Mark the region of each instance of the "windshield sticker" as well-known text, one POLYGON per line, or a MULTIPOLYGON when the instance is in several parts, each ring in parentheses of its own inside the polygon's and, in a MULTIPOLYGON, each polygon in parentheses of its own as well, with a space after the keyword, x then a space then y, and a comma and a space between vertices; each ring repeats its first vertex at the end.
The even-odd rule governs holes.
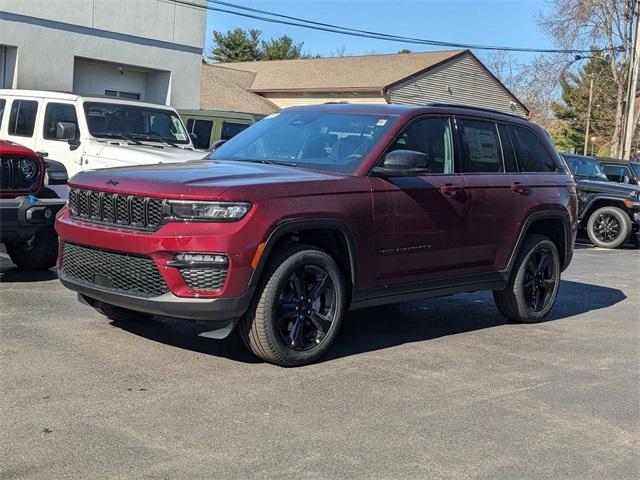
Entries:
POLYGON ((387 123, 387 119, 379 119, 376 125, 379 126, 383 126, 387 123))
POLYGON ((186 140, 186 138, 184 134, 180 133, 175 133, 174 135, 176 139, 177 140, 182 141, 186 140))

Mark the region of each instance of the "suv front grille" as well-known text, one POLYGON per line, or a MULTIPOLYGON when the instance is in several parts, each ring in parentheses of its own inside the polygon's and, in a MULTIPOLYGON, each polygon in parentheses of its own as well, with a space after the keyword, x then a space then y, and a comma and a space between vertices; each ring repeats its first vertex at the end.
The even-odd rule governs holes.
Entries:
POLYGON ((71 217, 89 222, 147 231, 157 230, 162 224, 163 216, 164 200, 161 199, 82 189, 72 188, 69 193, 69 205, 71 217))
POLYGON ((217 291, 223 289, 227 274, 227 267, 222 268, 183 268, 179 270, 186 284, 192 289, 197 290, 217 291))
POLYGON ((158 296, 168 292, 169 290, 155 263, 151 258, 123 253, 117 253, 86 247, 64 242, 62 256, 62 270, 65 275, 75 280, 135 296, 146 297, 158 296))

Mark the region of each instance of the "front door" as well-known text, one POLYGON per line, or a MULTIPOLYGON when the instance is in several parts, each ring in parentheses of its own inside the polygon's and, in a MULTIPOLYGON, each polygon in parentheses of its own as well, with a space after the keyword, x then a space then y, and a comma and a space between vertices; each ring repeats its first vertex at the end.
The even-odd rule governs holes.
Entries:
POLYGON ((81 170, 81 164, 82 150, 79 143, 80 133, 75 103, 55 100, 48 100, 43 103, 43 117, 42 128, 36 132, 36 140, 37 150, 43 153, 50 159, 62 162, 67 170, 69 178, 81 170), (76 138, 72 141, 56 139, 57 123, 62 122, 74 123, 76 126, 76 138))
POLYGON ((382 178, 370 177, 373 202, 373 234, 371 244, 374 263, 370 270, 374 272, 371 287, 387 287, 396 285, 409 284, 465 272, 470 254, 464 247, 467 227, 467 213, 468 205, 463 176, 457 172, 459 165, 454 139, 454 125, 451 117, 428 116, 414 120, 395 140, 389 150, 413 150, 426 154, 426 163, 423 171, 414 176, 401 176, 382 178))

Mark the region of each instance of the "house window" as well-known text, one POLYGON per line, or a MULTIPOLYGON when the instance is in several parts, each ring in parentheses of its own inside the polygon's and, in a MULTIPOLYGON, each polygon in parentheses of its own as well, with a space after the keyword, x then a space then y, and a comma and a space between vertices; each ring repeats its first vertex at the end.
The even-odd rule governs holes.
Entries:
POLYGON ((105 96, 122 98, 136 100, 140 100, 140 94, 138 93, 129 92, 110 89, 106 89, 105 92, 105 96))

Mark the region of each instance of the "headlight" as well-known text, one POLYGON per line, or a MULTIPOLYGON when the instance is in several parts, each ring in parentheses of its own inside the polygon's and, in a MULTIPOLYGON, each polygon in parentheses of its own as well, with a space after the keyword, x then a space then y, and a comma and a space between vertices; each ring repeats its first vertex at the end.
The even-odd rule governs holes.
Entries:
POLYGON ((190 201, 178 201, 172 200, 168 202, 171 216, 180 219, 198 221, 236 221, 244 217, 251 207, 251 203, 241 202, 212 202, 190 201))
POLYGON ((22 175, 27 181, 31 181, 35 179, 38 173, 37 163, 33 160, 25 158, 19 161, 18 165, 18 169, 22 175))

